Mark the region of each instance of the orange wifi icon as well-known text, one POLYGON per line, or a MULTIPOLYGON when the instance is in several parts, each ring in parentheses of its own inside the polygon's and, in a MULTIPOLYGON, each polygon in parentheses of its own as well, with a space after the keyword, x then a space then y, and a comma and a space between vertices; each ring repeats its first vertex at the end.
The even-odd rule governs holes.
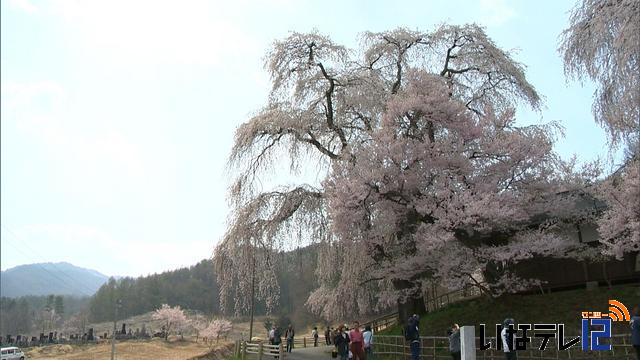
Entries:
POLYGON ((616 300, 609 300, 609 305, 610 305, 609 309, 610 313, 606 315, 610 317, 614 321, 630 321, 630 315, 628 310, 626 306, 620 302, 616 300))

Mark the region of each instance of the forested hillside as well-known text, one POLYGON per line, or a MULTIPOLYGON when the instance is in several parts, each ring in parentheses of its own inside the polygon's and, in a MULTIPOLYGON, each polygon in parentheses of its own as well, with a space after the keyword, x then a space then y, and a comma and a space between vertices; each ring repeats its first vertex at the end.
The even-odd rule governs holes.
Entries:
MULTIPOLYGON (((185 309, 197 311, 210 315, 221 314, 218 287, 214 266, 212 260, 203 260, 194 266, 138 278, 111 279, 100 288, 92 298, 89 307, 89 319, 92 323, 112 320, 114 313, 114 304, 116 299, 121 299, 121 305, 118 311, 118 318, 133 316, 155 310, 165 303, 174 306, 178 305, 185 309)), ((283 259, 277 275, 281 290, 279 306, 274 315, 286 315, 297 324, 303 324, 316 319, 304 306, 309 294, 316 286, 315 273, 317 252, 315 245, 287 252, 283 252, 273 255, 283 259)), ((262 315, 266 314, 264 301, 257 301, 255 315, 262 315)))
POLYGON ((98 290, 91 300, 89 308, 89 321, 96 322, 111 320, 113 316, 115 299, 121 300, 121 305, 118 311, 118 317, 121 318, 145 313, 159 308, 164 302, 173 306, 178 305, 186 309, 198 310, 207 313, 219 313, 218 289, 212 264, 210 260, 203 260, 197 264, 191 267, 138 278, 127 277, 116 280, 112 278, 98 290))
POLYGON ((89 297, 62 296, 58 295, 37 296, 30 295, 17 298, 0 297, 0 334, 23 334, 32 332, 47 331, 59 328, 73 315, 85 311, 90 301, 89 297))

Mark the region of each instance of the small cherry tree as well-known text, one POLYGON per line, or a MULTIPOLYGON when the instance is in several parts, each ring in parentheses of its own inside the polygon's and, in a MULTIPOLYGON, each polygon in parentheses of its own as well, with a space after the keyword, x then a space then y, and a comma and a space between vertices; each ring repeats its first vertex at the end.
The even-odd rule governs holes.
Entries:
POLYGON ((171 307, 167 304, 163 304, 160 309, 156 309, 152 317, 155 320, 159 320, 164 322, 165 329, 164 336, 166 341, 170 332, 174 330, 182 329, 188 322, 187 318, 184 313, 180 306, 171 307))
POLYGON ((188 325, 195 331, 196 335, 196 341, 197 343, 201 333, 205 330, 208 325, 208 323, 205 317, 206 316, 204 316, 200 314, 196 314, 193 318, 189 319, 188 325))
POLYGON ((210 340, 209 341, 210 345, 212 345, 212 340, 215 339, 217 344, 220 337, 226 337, 232 329, 232 324, 230 321, 222 319, 217 319, 210 322, 206 328, 200 334, 210 340))

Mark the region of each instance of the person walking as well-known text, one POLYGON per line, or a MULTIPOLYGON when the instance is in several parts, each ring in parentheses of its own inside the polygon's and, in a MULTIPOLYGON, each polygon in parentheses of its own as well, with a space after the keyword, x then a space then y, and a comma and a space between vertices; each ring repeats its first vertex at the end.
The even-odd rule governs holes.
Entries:
MULTIPOLYGON (((281 342, 281 331, 279 327, 273 326, 273 337, 272 344, 278 346, 279 349, 281 342)), ((278 354, 277 356, 276 354, 275 359, 278 360, 279 358, 278 354)))
POLYGON ((373 350, 373 333, 370 325, 366 325, 365 327, 365 331, 363 333, 364 349, 365 357, 369 359, 367 360, 372 360, 374 359, 373 350))
POLYGON ((291 324, 290 323, 285 333, 285 337, 287 342, 286 345, 286 351, 290 353, 291 353, 294 346, 294 340, 295 332, 291 324))
POLYGON ((460 329, 458 324, 453 324, 452 329, 448 330, 449 344, 449 350, 452 356, 453 360, 461 360, 460 334, 460 329))
POLYGON ((350 339, 348 334, 344 330, 344 326, 340 325, 336 331, 336 335, 333 341, 339 356, 340 360, 348 360, 349 356, 349 345, 350 339))
POLYGON ((327 326, 324 335, 325 337, 325 341, 326 345, 331 345, 331 332, 329 327, 327 326))
POLYGON ((640 360, 640 305, 635 306, 632 312, 633 314, 630 323, 632 335, 632 344, 636 352, 637 359, 640 360))
POLYGON ((350 349, 353 355, 353 359, 365 360, 364 355, 364 341, 363 336, 361 331, 360 333, 360 325, 358 321, 355 320, 353 329, 350 331, 349 335, 351 343, 350 344, 350 349))
POLYGON ((410 347, 412 356, 412 360, 419 360, 420 348, 419 318, 418 315, 415 314, 409 318, 407 322, 407 326, 405 328, 405 339, 410 343, 410 347))
POLYGON ((312 336, 314 340, 314 347, 317 347, 318 345, 318 339, 319 337, 317 327, 314 327, 312 331, 312 336))
POLYGON ((503 345, 503 350, 505 354, 505 360, 517 360, 517 356, 516 351, 514 344, 514 336, 508 330, 510 325, 515 328, 515 320, 511 318, 506 318, 503 323, 503 327, 501 331, 501 337, 503 345))
POLYGON ((274 345, 274 344, 275 326, 272 326, 272 327, 268 334, 269 344, 274 345))

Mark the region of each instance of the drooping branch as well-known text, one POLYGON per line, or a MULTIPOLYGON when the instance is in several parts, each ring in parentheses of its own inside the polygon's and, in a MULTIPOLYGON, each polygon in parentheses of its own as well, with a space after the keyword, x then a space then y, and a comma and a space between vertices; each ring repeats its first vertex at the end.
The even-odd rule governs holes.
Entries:
POLYGON ((612 147, 637 139, 640 133, 640 4, 634 0, 580 0, 570 15, 570 26, 561 33, 561 43, 559 49, 564 59, 565 73, 570 79, 580 80, 588 78, 596 82, 598 86, 594 95, 593 112, 595 119, 607 132, 612 147))

